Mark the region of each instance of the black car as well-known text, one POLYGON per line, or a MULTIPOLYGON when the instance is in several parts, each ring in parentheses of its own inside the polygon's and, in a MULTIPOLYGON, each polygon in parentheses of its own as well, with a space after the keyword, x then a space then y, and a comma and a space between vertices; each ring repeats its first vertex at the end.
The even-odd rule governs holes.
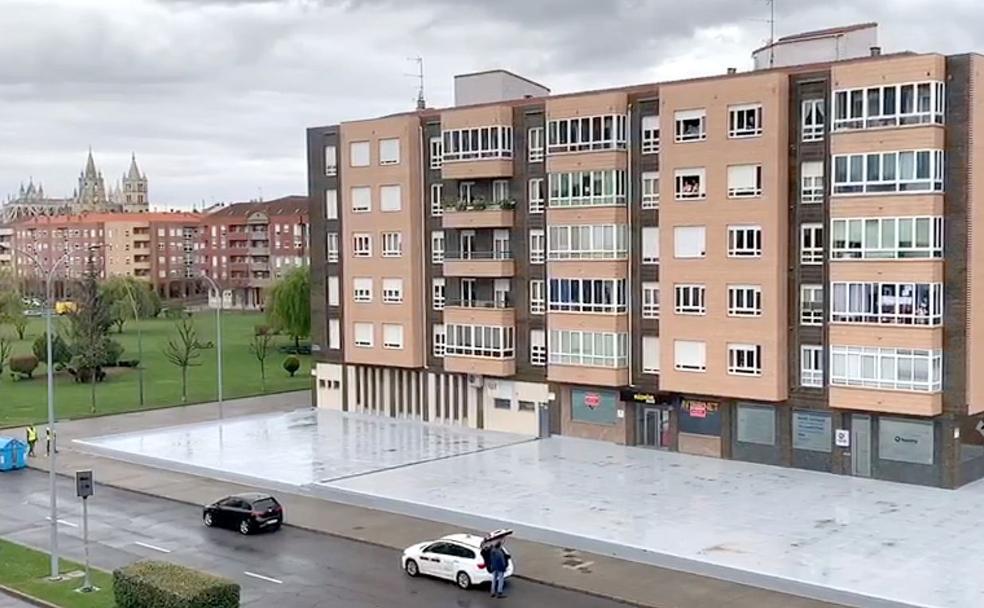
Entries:
POLYGON ((282 505, 271 495, 260 493, 245 493, 227 497, 205 506, 203 510, 203 521, 206 526, 211 527, 215 526, 235 529, 245 535, 262 530, 278 530, 284 521, 284 511, 282 505))

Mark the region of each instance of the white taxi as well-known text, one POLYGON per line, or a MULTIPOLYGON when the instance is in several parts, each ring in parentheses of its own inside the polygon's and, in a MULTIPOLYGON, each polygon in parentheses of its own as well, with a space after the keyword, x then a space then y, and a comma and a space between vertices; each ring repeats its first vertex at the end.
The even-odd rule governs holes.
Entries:
MULTIPOLYGON (((497 530, 483 537, 471 534, 450 534, 439 539, 415 544, 404 550, 401 560, 402 569, 410 576, 426 575, 453 581, 462 589, 467 589, 473 586, 491 582, 492 578, 482 557, 481 552, 483 545, 502 540, 512 534, 512 530, 497 530)), ((514 561, 507 550, 508 564, 505 578, 511 577, 514 571, 514 561)))

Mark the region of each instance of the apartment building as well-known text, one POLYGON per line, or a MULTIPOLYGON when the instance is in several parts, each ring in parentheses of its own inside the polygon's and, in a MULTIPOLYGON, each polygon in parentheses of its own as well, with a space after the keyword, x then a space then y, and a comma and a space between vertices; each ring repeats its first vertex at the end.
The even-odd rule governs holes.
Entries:
MULTIPOLYGON (((203 237, 202 269, 223 289, 223 307, 232 309, 257 310, 263 308, 264 292, 292 268, 307 266, 309 250, 308 198, 303 196, 288 196, 276 200, 236 203, 226 206, 202 217, 203 237)), ((216 294, 210 294, 210 305, 217 306, 216 294)))
POLYGON ((0 272, 13 272, 13 255, 11 250, 14 231, 12 227, 5 225, 0 225, 0 272))
POLYGON ((145 280, 152 285, 163 299, 183 299, 203 293, 200 283, 201 216, 194 213, 144 213, 139 215, 120 213, 95 213, 69 216, 40 216, 23 220, 12 225, 12 254, 17 278, 38 289, 42 278, 36 263, 48 269, 66 255, 53 284, 56 297, 64 297, 71 282, 82 277, 91 256, 101 278, 117 276, 131 276, 145 280))
MULTIPOLYGON (((317 406, 534 435, 563 434, 643 447, 952 488, 984 476, 984 360, 984 246, 973 237, 984 216, 984 182, 971 170, 984 156, 984 56, 901 53, 819 58, 811 45, 808 64, 784 65, 797 52, 790 36, 777 68, 565 95, 546 95, 537 84, 515 76, 508 97, 486 90, 460 95, 469 105, 425 110, 307 130, 312 236, 312 314, 317 406)), ((836 31, 800 35, 807 45, 836 31)), ((872 36, 868 25, 844 30, 872 36)))

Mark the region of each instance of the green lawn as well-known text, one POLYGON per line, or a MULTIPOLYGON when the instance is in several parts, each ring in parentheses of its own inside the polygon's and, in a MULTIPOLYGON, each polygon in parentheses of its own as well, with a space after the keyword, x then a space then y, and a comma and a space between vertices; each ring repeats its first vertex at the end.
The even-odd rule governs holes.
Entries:
MULTIPOLYGON (((263 394, 258 362, 249 349, 255 326, 266 323, 262 314, 225 312, 223 316, 223 355, 224 399, 263 394)), ((175 336, 174 321, 161 318, 142 321, 145 398, 144 409, 181 405, 181 370, 165 359, 161 351, 169 339, 175 336)), ((6 367, 0 378, 0 428, 47 420, 45 365, 41 364, 35 372, 33 379, 13 381, 6 367)), ((131 368, 111 368, 107 380, 97 385, 97 414, 117 413, 140 410, 138 370, 131 368)), ((281 367, 285 356, 275 348, 290 343, 288 336, 274 337, 274 347, 267 359, 266 393, 305 389, 310 386, 310 357, 301 357, 301 368, 292 379, 281 367)), ((90 386, 76 383, 71 375, 64 371, 55 377, 56 412, 59 420, 90 416, 90 386)), ((214 401, 217 393, 216 349, 202 350, 199 366, 188 370, 188 403, 214 401)), ((137 359, 137 325, 128 322, 120 335, 112 329, 111 337, 125 347, 122 359, 137 359)), ((36 337, 44 333, 44 319, 33 319, 24 341, 15 342, 12 355, 30 354, 36 337)), ((215 312, 203 312, 195 315, 194 320, 201 342, 215 341, 215 312)), ((17 338, 12 328, 5 325, 0 330, 9 337, 17 338)), ((56 317, 53 321, 57 325, 68 321, 56 317)))
MULTIPOLYGON (((90 572, 92 584, 100 589, 96 592, 82 593, 74 591, 83 584, 83 578, 71 578, 56 582, 50 582, 45 579, 50 573, 49 555, 8 541, 0 540, 0 584, 14 589, 64 608, 113 608, 115 604, 112 589, 112 574, 94 568, 90 572)), ((61 559, 59 565, 62 573, 84 570, 82 565, 61 559)))

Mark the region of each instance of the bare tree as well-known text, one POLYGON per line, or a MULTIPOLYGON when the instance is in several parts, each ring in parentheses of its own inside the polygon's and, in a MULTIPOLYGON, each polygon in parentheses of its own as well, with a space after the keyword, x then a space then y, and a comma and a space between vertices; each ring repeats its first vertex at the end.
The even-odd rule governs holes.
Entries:
POLYGON ((187 368, 200 366, 201 346, 198 340, 197 332, 191 319, 185 318, 174 323, 177 334, 177 339, 169 339, 162 353, 167 360, 181 369, 182 389, 182 403, 187 402, 187 368))
POLYGON ((273 336, 265 329, 263 330, 257 330, 252 339, 250 346, 250 351, 258 361, 260 367, 262 391, 265 393, 266 389, 265 378, 265 362, 270 352, 272 343, 273 336))

